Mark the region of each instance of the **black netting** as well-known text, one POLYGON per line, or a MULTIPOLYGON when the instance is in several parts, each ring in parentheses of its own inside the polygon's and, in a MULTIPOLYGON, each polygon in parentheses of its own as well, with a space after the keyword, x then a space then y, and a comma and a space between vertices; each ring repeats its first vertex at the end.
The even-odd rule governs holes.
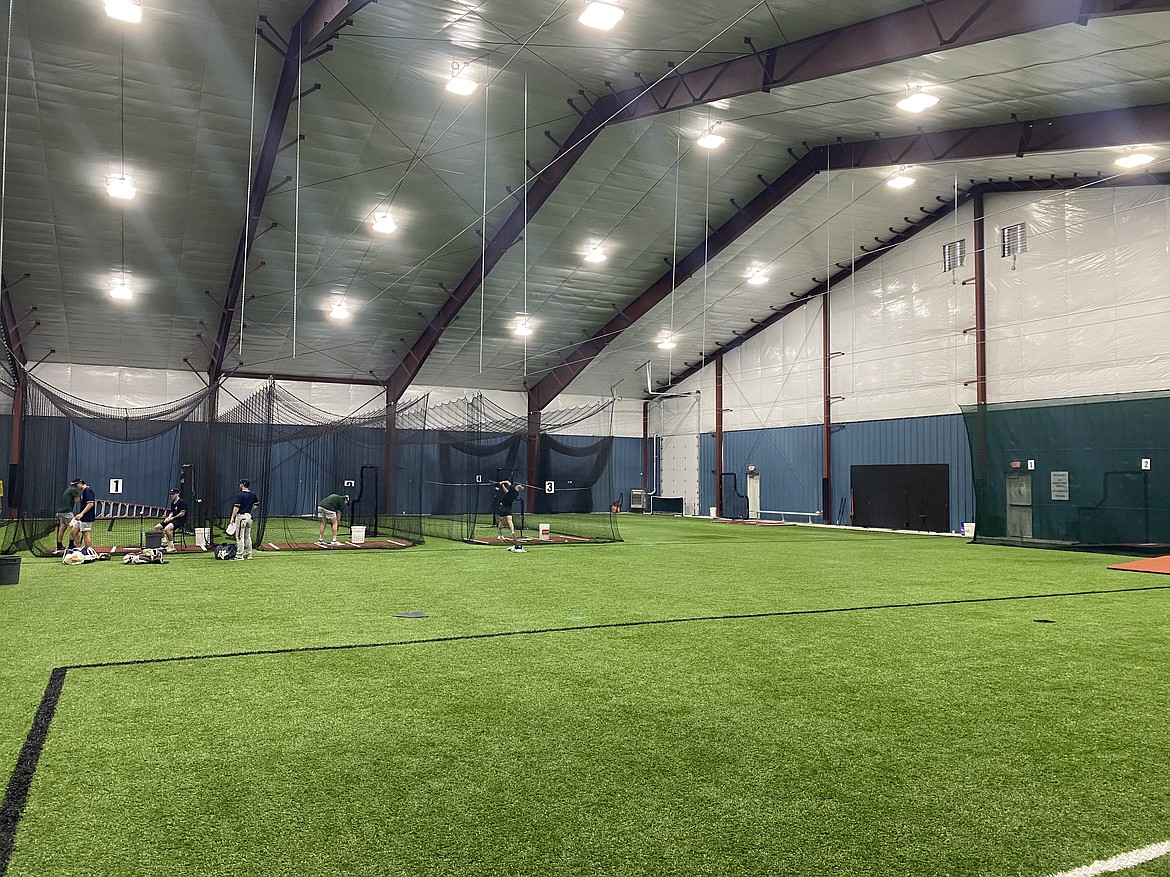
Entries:
POLYGON ((1036 545, 1148 547, 1161 552, 1170 542, 1170 473, 1164 464, 1170 450, 1170 393, 965 406, 963 410, 972 454, 976 500, 976 540, 1036 545))
POLYGON ((250 490, 261 498, 251 534, 258 547, 279 548, 313 547, 320 536, 331 542, 332 526, 321 524, 317 507, 328 495, 348 496, 350 501, 342 510, 343 527, 337 537, 345 545, 361 544, 367 547, 403 547, 421 541, 421 445, 415 437, 426 434, 426 397, 339 419, 298 399, 272 381, 222 414, 216 422, 213 439, 215 448, 214 495, 218 498, 211 514, 217 527, 227 524, 240 479, 250 480, 250 490))
POLYGON ((179 486, 189 504, 196 501, 194 474, 202 465, 207 441, 207 411, 217 387, 209 388, 164 406, 136 409, 90 404, 55 390, 29 375, 25 386, 20 441, 20 462, 8 487, 8 503, 19 515, 10 550, 28 550, 40 555, 54 552, 59 534, 67 543, 70 533, 62 530, 58 512, 66 509, 61 500, 73 477, 85 478, 95 493, 98 518, 93 530, 93 545, 108 548, 141 547, 169 502, 169 488, 179 486))
POLYGON ((541 414, 539 429, 531 429, 528 418, 510 413, 479 395, 438 405, 428 412, 427 444, 423 456, 428 477, 425 491, 423 527, 427 535, 463 541, 493 542, 498 539, 494 508, 495 486, 502 481, 526 485, 513 507, 513 521, 522 540, 567 542, 617 541, 619 537, 611 504, 616 494, 613 484, 612 404, 608 402, 541 414))
POLYGON ((46 555, 56 549, 64 493, 73 477, 83 477, 96 493, 98 520, 93 527, 93 544, 101 550, 144 546, 168 504, 170 487, 178 487, 190 513, 178 535, 189 545, 222 540, 239 479, 247 478, 262 499, 252 532, 258 547, 297 547, 315 542, 319 533, 317 505, 332 493, 351 496, 338 537, 350 545, 364 537, 367 547, 403 547, 421 541, 421 440, 426 430, 426 397, 381 410, 341 418, 306 404, 272 381, 217 415, 216 408, 222 388, 218 385, 170 404, 137 409, 92 405, 50 389, 30 377, 25 396, 17 483, 8 484, 8 504, 19 512, 15 532, 0 534, 5 551, 23 549, 46 555))

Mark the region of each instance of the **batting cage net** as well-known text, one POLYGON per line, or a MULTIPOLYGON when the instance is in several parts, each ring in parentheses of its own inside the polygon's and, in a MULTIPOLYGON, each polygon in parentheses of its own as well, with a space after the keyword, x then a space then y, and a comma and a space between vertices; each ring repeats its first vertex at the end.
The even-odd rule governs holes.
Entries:
POLYGON ((480 395, 433 406, 428 413, 424 464, 429 477, 425 491, 423 529, 428 536, 485 544, 502 543, 577 543, 621 541, 611 500, 616 494, 613 472, 612 402, 542 412, 539 419, 512 414, 480 395), (499 507, 501 490, 508 485, 519 486, 509 506, 499 507), (512 527, 497 511, 511 511, 512 527))
POLYGON ((971 449, 976 497, 975 541, 1039 546, 1118 549, 1164 553, 1170 545, 1170 464, 1170 393, 963 406, 963 412, 971 449))
POLYGON ((15 526, 5 530, 5 550, 27 550, 39 555, 52 554, 76 534, 67 523, 79 509, 70 481, 82 477, 94 494, 96 517, 91 530, 92 545, 100 552, 158 546, 160 523, 168 511, 172 489, 177 489, 188 513, 174 529, 174 548, 198 551, 228 539, 224 534, 241 478, 261 500, 253 516, 252 537, 256 549, 316 548, 321 533, 328 547, 404 547, 421 542, 422 445, 416 436, 426 429, 426 397, 368 413, 339 417, 308 405, 271 381, 214 417, 223 390, 220 384, 167 405, 130 409, 97 405, 62 394, 28 376, 23 402, 20 460, 7 484, 7 504, 17 513, 15 526), (320 504, 340 505, 336 542, 329 517, 321 527, 320 504))
POLYGON ((260 499, 252 523, 252 541, 258 550, 289 550, 331 547, 402 548, 421 542, 422 446, 416 436, 425 434, 427 396, 340 418, 301 401, 272 380, 219 416, 214 429, 213 526, 226 527, 242 479, 260 499))
POLYGON ((92 524, 91 541, 96 550, 143 547, 167 509, 171 487, 179 489, 191 507, 191 518, 177 530, 178 540, 192 532, 198 508, 194 487, 195 462, 202 463, 208 441, 207 410, 216 388, 210 388, 168 404, 137 409, 117 408, 86 402, 59 392, 28 374, 23 391, 19 464, 14 465, 6 486, 7 501, 17 520, 12 550, 27 550, 37 555, 53 554, 60 542, 68 545, 74 533, 67 523, 78 509, 70 483, 75 477, 85 479, 93 493, 97 518, 92 524))

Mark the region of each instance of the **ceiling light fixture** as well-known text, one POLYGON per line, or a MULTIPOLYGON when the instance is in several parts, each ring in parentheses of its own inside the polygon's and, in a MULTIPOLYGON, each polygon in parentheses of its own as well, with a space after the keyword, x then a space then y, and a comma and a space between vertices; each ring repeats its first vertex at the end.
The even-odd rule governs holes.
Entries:
POLYGON ((345 300, 346 296, 345 292, 333 292, 331 298, 329 315, 332 319, 339 320, 347 319, 350 315, 350 311, 345 306, 345 300))
POLYGON ((1151 163, 1155 160, 1154 156, 1141 152, 1130 152, 1116 160, 1115 164, 1120 167, 1127 170, 1145 166, 1151 163))
POLYGON ((903 166, 900 170, 886 180, 886 184, 893 189, 904 189, 912 185, 916 182, 915 178, 908 176, 906 172, 910 169, 908 166, 903 166))
POLYGON ((763 273, 762 269, 757 269, 752 270, 747 277, 747 283, 754 285, 762 285, 768 283, 768 277, 763 273))
MULTIPOLYGON (((107 177, 107 191, 111 196, 123 201, 133 198, 135 192, 132 179, 125 169, 125 53, 123 36, 120 69, 120 119, 119 124, 120 146, 120 163, 118 173, 107 177)), ((133 297, 131 286, 127 278, 126 259, 125 203, 120 206, 120 262, 117 278, 110 280, 109 293, 112 298, 125 301, 133 297)), ((107 2, 107 12, 111 6, 107 2)))
POLYGON ((460 96, 467 96, 475 92, 478 86, 475 80, 467 75, 468 64, 461 64, 457 62, 451 62, 452 73, 445 86, 447 91, 460 96))
POLYGON ((526 336, 531 335, 533 330, 529 324, 527 315, 519 315, 516 319, 513 331, 517 336, 526 336))
POLYGON ((912 88, 908 84, 908 96, 897 102, 896 106, 900 109, 912 113, 919 113, 939 103, 939 98, 922 91, 921 86, 916 86, 912 88))
POLYGON ((611 30, 624 15, 624 10, 618 6, 598 0, 589 3, 578 18, 579 22, 589 27, 601 30, 611 30))
POLYGON ((124 173, 110 175, 106 179, 107 191, 110 196, 121 200, 131 200, 135 197, 136 189, 132 176, 124 173))
POLYGON ((587 248, 584 260, 588 262, 595 263, 605 262, 607 258, 606 254, 598 244, 587 248))
POLYGON ((105 11, 111 18, 131 23, 137 23, 141 21, 141 7, 140 0, 105 0, 105 11))
POLYGON ((706 149, 714 149, 719 147, 725 142, 726 138, 715 133, 715 128, 721 123, 717 123, 705 131, 696 141, 696 145, 706 149))
POLYGON ((396 230, 397 225, 391 213, 387 212, 378 212, 373 215, 372 220, 372 225, 373 231, 384 234, 388 234, 392 233, 396 230))
POLYGON ((668 350, 675 348, 676 344, 672 336, 665 336, 659 340, 657 345, 659 349, 668 350))

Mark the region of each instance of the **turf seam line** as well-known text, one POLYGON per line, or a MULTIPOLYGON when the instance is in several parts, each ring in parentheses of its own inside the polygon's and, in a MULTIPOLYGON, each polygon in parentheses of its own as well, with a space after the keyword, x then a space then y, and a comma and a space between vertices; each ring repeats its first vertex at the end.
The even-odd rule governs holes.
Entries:
POLYGON ((1149 586, 1046 594, 1019 595, 830 608, 657 619, 481 633, 383 642, 292 647, 197 655, 175 656, 67 665, 66 669, 99 669, 194 661, 382 648, 532 635, 702 622, 739 620, 831 614, 909 608, 918 608, 1038 599, 1047 599, 1151 591, 1170 590, 1170 585, 1149 586))
POLYGON ((67 668, 55 668, 52 672, 29 732, 23 745, 7 787, 0 812, 0 877, 6 874, 15 844, 16 831, 27 802, 32 782, 64 684, 67 668))

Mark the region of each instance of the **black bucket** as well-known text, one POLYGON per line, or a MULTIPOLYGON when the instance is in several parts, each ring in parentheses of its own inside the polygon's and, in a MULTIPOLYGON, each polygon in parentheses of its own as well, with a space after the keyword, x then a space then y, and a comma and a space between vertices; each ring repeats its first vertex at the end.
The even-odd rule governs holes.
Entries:
POLYGON ((0 585, 16 584, 19 582, 21 557, 14 555, 0 555, 0 585))

